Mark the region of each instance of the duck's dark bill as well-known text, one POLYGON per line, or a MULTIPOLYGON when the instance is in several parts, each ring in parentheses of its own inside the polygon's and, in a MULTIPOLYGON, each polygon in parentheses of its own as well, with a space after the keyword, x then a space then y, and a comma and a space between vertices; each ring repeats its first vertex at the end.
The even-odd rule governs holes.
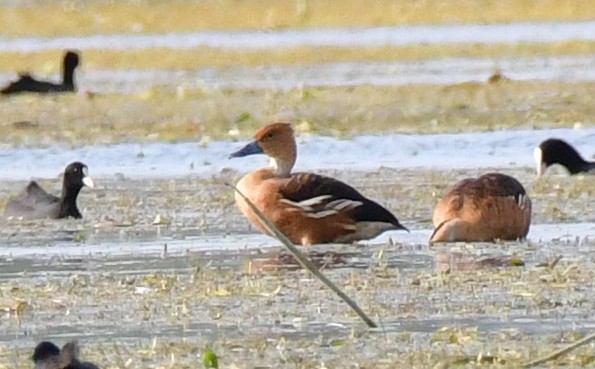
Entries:
POLYGON ((257 141, 254 141, 249 144, 245 146, 241 149, 239 151, 235 152, 230 155, 230 158, 238 157, 242 157, 255 154, 259 154, 264 153, 262 149, 259 145, 257 141))

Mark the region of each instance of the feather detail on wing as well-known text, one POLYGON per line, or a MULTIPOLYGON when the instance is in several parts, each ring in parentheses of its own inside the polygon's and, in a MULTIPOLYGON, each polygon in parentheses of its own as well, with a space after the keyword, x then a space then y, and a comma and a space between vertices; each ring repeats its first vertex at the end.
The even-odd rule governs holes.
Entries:
POLYGON ((291 210, 303 212, 307 217, 316 218, 322 218, 328 216, 337 214, 342 211, 348 211, 362 205, 363 202, 343 199, 339 199, 328 202, 326 201, 333 198, 329 194, 311 199, 304 200, 299 202, 295 202, 287 199, 281 199, 280 201, 286 204, 293 206, 291 210))
POLYGON ((301 211, 311 218, 322 218, 341 213, 350 217, 355 222, 379 222, 392 224, 398 229, 404 228, 390 212, 375 202, 366 198, 352 187, 336 179, 311 173, 295 173, 285 180, 278 189, 282 197, 281 202, 293 206, 299 211, 301 211))

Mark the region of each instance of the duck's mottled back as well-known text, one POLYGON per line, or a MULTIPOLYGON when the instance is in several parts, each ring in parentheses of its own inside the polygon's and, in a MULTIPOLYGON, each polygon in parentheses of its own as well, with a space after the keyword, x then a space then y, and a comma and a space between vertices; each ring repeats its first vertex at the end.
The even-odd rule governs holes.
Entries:
POLYGON ((430 243, 464 241, 484 241, 524 239, 530 228, 532 206, 531 201, 521 183, 513 177, 497 173, 489 173, 478 178, 471 178, 463 180, 453 186, 441 199, 435 207, 432 219, 435 229, 430 238, 430 243))
POLYGON ((513 177, 496 173, 489 173, 477 178, 470 178, 463 180, 455 185, 449 192, 448 195, 463 195, 481 199, 479 198, 494 197, 505 197, 510 196, 514 197, 515 201, 519 202, 522 197, 526 195, 526 191, 520 182, 513 177))

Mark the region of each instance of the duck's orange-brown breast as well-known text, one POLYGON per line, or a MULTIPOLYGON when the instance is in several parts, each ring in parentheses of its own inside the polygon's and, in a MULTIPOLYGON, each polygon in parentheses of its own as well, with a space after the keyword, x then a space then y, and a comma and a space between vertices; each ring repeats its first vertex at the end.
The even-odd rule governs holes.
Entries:
MULTIPOLYGON (((307 214, 307 209, 316 209, 318 203, 316 198, 309 203, 296 203, 284 198, 282 194, 285 187, 293 185, 297 176, 293 175, 288 178, 277 178, 267 169, 262 169, 246 175, 236 186, 270 220, 295 244, 308 245, 341 241, 346 242, 351 241, 348 235, 355 232, 354 221, 351 216, 352 210, 347 208, 342 211, 333 212, 322 210, 317 213, 307 214)), ((262 232, 268 234, 265 228, 249 206, 240 196, 236 194, 236 202, 242 213, 262 232)), ((320 197, 318 201, 322 202, 326 198, 320 197)))

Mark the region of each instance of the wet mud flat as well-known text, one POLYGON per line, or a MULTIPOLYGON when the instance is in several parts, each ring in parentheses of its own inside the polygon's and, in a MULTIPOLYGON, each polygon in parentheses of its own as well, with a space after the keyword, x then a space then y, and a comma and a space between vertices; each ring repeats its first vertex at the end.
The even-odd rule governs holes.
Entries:
MULTIPOLYGON (((230 170, 208 179, 188 177, 143 180, 116 176, 95 178, 98 190, 83 189, 79 202, 84 220, 38 221, 1 220, 0 305, 4 315, 0 322, 0 367, 28 368, 31 348, 42 338, 62 342, 75 338, 81 340, 84 358, 97 362, 101 367, 134 368, 158 367, 193 368, 202 365, 202 353, 207 345, 218 355, 221 368, 285 368, 356 367, 367 368, 477 366, 477 360, 487 366, 510 367, 576 340, 595 329, 595 253, 595 213, 587 196, 593 196, 590 179, 553 175, 536 181, 531 169, 506 169, 524 183, 534 202, 534 225, 527 242, 461 244, 427 247, 433 203, 451 182, 485 170, 393 170, 386 168, 371 172, 324 171, 349 182, 396 213, 412 233, 392 232, 370 242, 354 245, 332 245, 313 248, 310 255, 330 277, 382 327, 370 331, 344 303, 294 263, 274 239, 255 233, 234 207, 232 193, 222 183, 237 180, 241 174, 230 170)), ((558 367, 590 366, 594 360, 592 344, 554 363, 558 367)), ((26 182, 0 181, 0 197, 2 201, 26 182)), ((41 182, 48 188, 59 188, 58 179, 41 182)))

